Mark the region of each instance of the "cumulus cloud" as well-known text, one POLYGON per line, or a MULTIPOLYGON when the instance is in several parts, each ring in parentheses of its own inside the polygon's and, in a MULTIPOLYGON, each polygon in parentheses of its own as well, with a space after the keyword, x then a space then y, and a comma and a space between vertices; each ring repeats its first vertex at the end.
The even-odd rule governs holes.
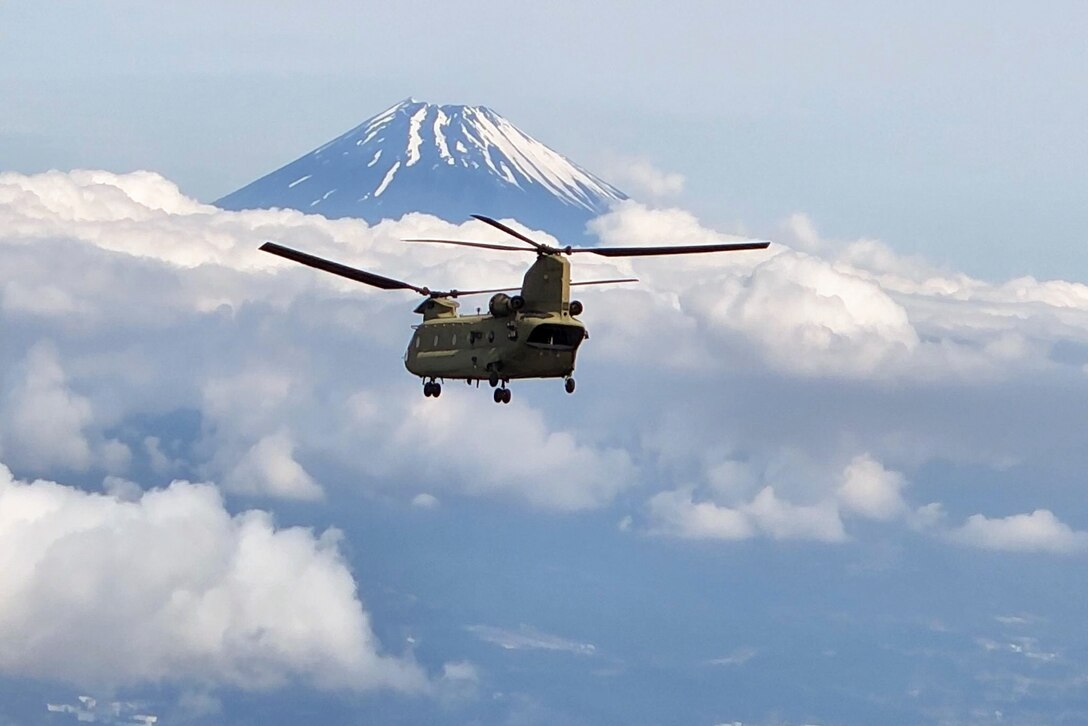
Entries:
POLYGON ((874 283, 843 269, 802 253, 782 252, 753 270, 749 276, 698 285, 681 298, 682 306, 696 315, 716 334, 738 333, 757 344, 771 364, 801 373, 845 375, 870 374, 908 354, 919 345, 919 335, 911 324, 906 310, 874 283))
POLYGON ((647 502, 650 521, 650 533, 692 539, 742 540, 761 534, 776 539, 803 539, 830 542, 840 542, 846 540, 846 533, 834 503, 826 502, 814 505, 797 505, 781 499, 776 495, 773 487, 767 486, 750 501, 735 507, 722 506, 709 501, 694 501, 691 491, 678 490, 658 493, 647 502))
POLYGON ((680 173, 662 171, 646 158, 616 158, 606 164, 606 176, 614 182, 617 186, 626 190, 636 197, 655 199, 677 195, 683 191, 685 179, 680 173))
POLYGON ((90 401, 70 388, 57 351, 53 345, 44 342, 33 345, 20 365, 14 368, 0 413, 0 452, 11 461, 37 471, 42 471, 53 467, 81 471, 97 464, 110 471, 123 470, 130 456, 128 448, 116 440, 106 440, 91 433, 94 416, 90 401))
POLYGON ((637 472, 626 450, 581 443, 571 432, 550 430, 541 414, 516 402, 502 411, 502 419, 488 415, 494 404, 466 389, 467 397, 455 389, 443 395, 439 406, 432 400, 373 392, 357 392, 347 402, 351 436, 374 442, 367 459, 368 473, 385 477, 405 476, 448 486, 451 479, 467 494, 513 496, 548 509, 577 510, 599 507, 636 482, 637 472), (478 422, 478 434, 466 438, 461 431, 462 422, 478 422), (407 457, 401 452, 411 449, 416 455, 407 457))
POLYGON ((41 344, 30 350, 25 360, 23 377, 10 390, 4 410, 4 432, 5 452, 10 456, 17 456, 31 467, 59 466, 83 471, 90 465, 92 458, 91 448, 84 431, 92 419, 91 407, 87 399, 70 391, 55 351, 51 346, 41 344))
POLYGON ((964 545, 989 550, 1017 552, 1039 552, 1065 554, 1082 552, 1088 549, 1088 532, 1077 530, 1062 522, 1049 510, 1039 509, 1027 514, 1018 514, 1000 518, 989 518, 981 514, 971 515, 962 526, 951 531, 949 535, 952 540, 964 545))
POLYGON ((277 433, 263 437, 250 448, 228 475, 224 483, 230 490, 250 494, 262 494, 290 499, 313 500, 323 498, 323 490, 293 457, 295 445, 288 431, 280 429, 277 433))
MULTIPOLYGON (((636 260, 624 268, 702 328, 718 345, 713 347, 747 365, 769 365, 789 375, 856 378, 959 381, 1002 378, 1050 368, 1049 346, 1039 341, 1064 336, 1085 341, 1088 322, 1087 285, 1058 281, 1037 281, 1029 277, 997 285, 933 267, 922 260, 898 255, 877 240, 823 241, 807 216, 795 214, 785 226, 781 239, 766 252, 672 260, 636 260), (758 355, 753 362, 748 354, 754 346, 758 355)), ((592 223, 604 243, 614 245, 706 242, 729 239, 680 209, 655 210, 627 201, 592 223)))
POLYGON ((49 481, 20 482, 0 465, 0 621, 0 670, 12 675, 60 679, 104 689, 166 680, 261 689, 299 678, 328 688, 424 690, 428 680, 412 661, 382 654, 356 591, 355 582, 338 549, 339 533, 330 529, 320 535, 299 527, 277 528, 266 512, 250 511, 231 516, 214 486, 179 481, 131 500, 86 492, 49 481))
POLYGON ((886 522, 898 520, 916 529, 931 529, 940 522, 944 510, 938 502, 912 509, 901 493, 908 482, 902 473, 887 469, 869 453, 854 456, 839 474, 830 474, 807 462, 777 462, 762 476, 757 476, 751 467, 735 461, 718 462, 707 468, 705 485, 697 492, 694 487, 661 492, 647 500, 648 533, 692 539, 742 540, 760 536, 776 539, 799 539, 840 543, 849 539, 843 519, 852 516, 886 522), (782 497, 773 486, 765 483, 776 478, 815 499, 815 503, 800 505, 782 497), (759 487, 754 496, 746 496, 754 487, 759 487))
POLYGON ((839 499, 847 510, 868 518, 885 521, 901 516, 908 507, 900 494, 905 484, 905 479, 900 473, 886 470, 882 464, 868 455, 862 455, 855 458, 844 471, 843 482, 837 492, 839 499))

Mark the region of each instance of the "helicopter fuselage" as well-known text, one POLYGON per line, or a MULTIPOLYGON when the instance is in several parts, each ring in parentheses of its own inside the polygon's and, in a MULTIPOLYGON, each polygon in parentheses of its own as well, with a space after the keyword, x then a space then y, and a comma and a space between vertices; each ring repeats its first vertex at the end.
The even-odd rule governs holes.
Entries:
POLYGON ((570 301, 569 262, 559 254, 541 254, 525 274, 520 293, 512 297, 500 292, 490 299, 487 314, 458 315, 458 302, 451 296, 430 297, 418 306, 414 312, 423 316, 423 322, 416 326, 405 356, 406 369, 424 380, 424 395, 437 397, 442 392, 439 380, 450 379, 473 381, 485 380, 496 389, 494 396, 497 403, 510 403, 510 392, 506 385, 510 380, 533 378, 564 378, 567 392, 574 391, 573 374, 578 347, 588 335, 584 326, 576 317, 583 309, 581 303, 570 301))
POLYGON ((567 312, 541 312, 535 311, 513 312, 506 316, 482 315, 458 315, 452 312, 431 318, 416 326, 404 358, 406 367, 413 374, 424 378, 507 381, 512 379, 569 377, 574 369, 577 349, 587 335, 584 325, 567 312))

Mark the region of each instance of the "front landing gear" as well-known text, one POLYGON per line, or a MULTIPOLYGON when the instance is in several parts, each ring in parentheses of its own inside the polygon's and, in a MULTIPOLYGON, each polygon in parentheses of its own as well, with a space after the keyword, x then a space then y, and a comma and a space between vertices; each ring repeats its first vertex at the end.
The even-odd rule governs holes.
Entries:
POLYGON ((442 388, 441 384, 432 379, 432 380, 424 383, 423 390, 425 397, 434 397, 436 398, 440 396, 442 388))
POLYGON ((564 387, 567 393, 570 394, 574 393, 576 385, 575 381, 572 377, 568 377, 565 381, 564 387))
POLYGON ((505 383, 503 388, 495 388, 493 396, 495 403, 499 403, 506 404, 510 403, 512 395, 510 389, 505 388, 505 383))

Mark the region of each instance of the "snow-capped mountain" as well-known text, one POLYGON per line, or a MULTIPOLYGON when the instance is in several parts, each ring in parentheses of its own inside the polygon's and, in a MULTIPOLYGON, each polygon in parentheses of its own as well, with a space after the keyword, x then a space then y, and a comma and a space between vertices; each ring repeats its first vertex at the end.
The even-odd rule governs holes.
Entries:
POLYGON ((358 217, 372 223, 414 211, 426 212, 454 222, 464 221, 471 213, 513 218, 532 228, 545 230, 564 240, 579 242, 586 222, 626 195, 515 127, 505 118, 483 106, 437 105, 409 99, 391 107, 304 156, 216 201, 217 206, 232 210, 274 207, 292 208, 333 218, 358 217))

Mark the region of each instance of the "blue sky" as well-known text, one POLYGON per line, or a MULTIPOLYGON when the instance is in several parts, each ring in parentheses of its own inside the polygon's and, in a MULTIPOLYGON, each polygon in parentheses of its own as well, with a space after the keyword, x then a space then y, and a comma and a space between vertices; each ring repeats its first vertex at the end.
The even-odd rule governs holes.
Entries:
POLYGON ((693 4, 652 12, 617 3, 535 9, 471 2, 437 14, 427 5, 193 3, 154 9, 139 3, 1 4, 0 18, 0 574, 0 723, 138 723, 142 713, 166 723, 451 723, 1038 724, 1088 721, 1088 649, 1082 624, 1088 533, 1084 489, 1088 335, 1088 259, 1085 255, 1085 10, 1074 4, 1033 8, 966 3, 918 11, 891 4, 693 4), (415 302, 289 267, 254 250, 269 237, 392 276, 485 287, 516 277, 523 261, 400 244, 407 237, 480 237, 478 227, 419 215, 378 227, 287 212, 221 212, 203 204, 281 165, 408 95, 440 103, 482 103, 637 197, 592 223, 605 244, 705 241, 736 232, 774 239, 772 250, 720 259, 578 263, 587 277, 639 276, 637 288, 586 291, 587 341, 574 397, 547 382, 521 384, 506 408, 462 384, 428 400, 400 366, 415 302))

